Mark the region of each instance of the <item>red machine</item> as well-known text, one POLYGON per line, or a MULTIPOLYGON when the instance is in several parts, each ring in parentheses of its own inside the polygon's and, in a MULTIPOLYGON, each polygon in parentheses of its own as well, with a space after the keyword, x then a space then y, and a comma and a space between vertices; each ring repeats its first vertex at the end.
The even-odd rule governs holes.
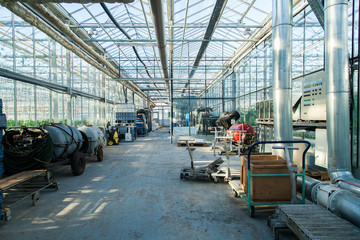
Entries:
POLYGON ((251 125, 244 123, 239 123, 232 125, 228 131, 227 130, 227 135, 229 136, 233 135, 233 142, 237 144, 239 140, 239 136, 240 138, 240 142, 245 144, 248 145, 250 144, 252 139, 256 138, 255 130, 254 129, 251 125))

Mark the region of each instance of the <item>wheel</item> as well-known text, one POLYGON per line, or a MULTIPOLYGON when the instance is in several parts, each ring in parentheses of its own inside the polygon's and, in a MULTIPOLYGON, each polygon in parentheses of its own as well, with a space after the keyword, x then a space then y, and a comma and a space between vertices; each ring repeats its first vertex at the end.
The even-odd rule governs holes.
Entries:
POLYGON ((54 181, 53 172, 52 170, 48 170, 46 173, 45 180, 46 182, 50 183, 54 181))
POLYGON ((1 210, 0 215, 0 219, 4 222, 12 220, 11 219, 11 212, 10 208, 4 208, 2 209, 1 210))
POLYGON ((239 197, 238 193, 234 190, 233 189, 234 196, 235 198, 239 197))
POLYGON ((59 188, 59 183, 57 182, 53 182, 53 183, 52 187, 56 190, 60 189, 59 188))
POLYGON ((36 193, 32 194, 32 202, 33 206, 36 206, 38 203, 40 199, 40 195, 39 192, 34 192, 36 193))
POLYGON ((214 183, 219 183, 219 178, 216 176, 217 177, 213 177, 212 179, 214 183))
POLYGON ((84 172, 86 164, 86 161, 84 156, 80 151, 79 153, 78 151, 74 153, 71 158, 71 170, 73 174, 73 175, 77 176, 82 174, 84 172))
POLYGON ((250 210, 249 214, 251 218, 254 218, 255 212, 255 207, 254 206, 250 206, 250 210))
POLYGON ((96 157, 97 155, 97 159, 100 163, 103 159, 103 148, 101 147, 100 146, 97 150, 96 157))
POLYGON ((109 146, 111 146, 115 143, 111 140, 109 140, 108 143, 109 146))
POLYGON ((180 179, 183 180, 184 180, 184 174, 182 173, 180 173, 180 179))

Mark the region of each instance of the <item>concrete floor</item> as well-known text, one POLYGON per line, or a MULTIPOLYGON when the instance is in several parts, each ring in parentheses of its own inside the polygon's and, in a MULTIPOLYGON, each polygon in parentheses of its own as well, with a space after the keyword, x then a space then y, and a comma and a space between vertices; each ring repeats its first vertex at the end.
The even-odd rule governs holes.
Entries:
MULTIPOLYGON (((190 166, 190 161, 186 148, 170 144, 168 129, 163 129, 150 133, 147 137, 139 138, 134 142, 122 142, 116 146, 106 147, 103 162, 96 162, 95 158, 88 158, 87 166, 83 175, 76 177, 72 176, 69 166, 62 166, 55 170, 55 180, 60 183, 60 189, 56 191, 41 192, 39 204, 34 208, 31 204, 31 200, 27 199, 19 205, 12 209, 12 221, 0 224, 0 239, 121 239, 273 239, 272 231, 266 226, 267 217, 272 214, 273 210, 257 211, 255 218, 249 218, 246 206, 242 199, 234 198, 230 186, 224 183, 181 181, 179 175, 182 166, 190 166)), ((210 147, 200 148, 194 152, 195 160, 205 161, 214 160, 210 147)), ((281 239, 297 239, 291 234, 285 233, 281 239)), ((232 157, 232 162, 239 163, 239 158, 232 157)))

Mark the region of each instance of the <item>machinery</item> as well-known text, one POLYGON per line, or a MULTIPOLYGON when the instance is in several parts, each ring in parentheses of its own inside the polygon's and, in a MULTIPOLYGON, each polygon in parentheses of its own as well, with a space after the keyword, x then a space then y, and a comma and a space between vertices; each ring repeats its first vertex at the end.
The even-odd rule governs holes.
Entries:
POLYGON ((82 174, 85 169, 86 162, 83 151, 81 151, 83 143, 89 144, 89 142, 84 141, 83 136, 77 128, 61 124, 48 124, 39 128, 35 127, 16 127, 7 129, 3 138, 4 152, 4 159, 5 175, 12 175, 23 171, 47 168, 51 168, 59 165, 70 164, 72 173, 76 176, 82 174))
POLYGON ((106 132, 107 138, 107 145, 111 146, 114 145, 118 145, 119 143, 119 135, 118 128, 115 126, 110 126, 106 132))
MULTIPOLYGON (((244 123, 235 123, 237 124, 233 124, 227 132, 228 137, 229 136, 233 136, 232 144, 238 147, 238 151, 241 153, 245 153, 253 143, 257 142, 257 135, 254 129, 251 125, 244 123)), ((256 153, 256 148, 253 151, 255 150, 256 153)))
POLYGON ((136 131, 137 135, 140 136, 144 136, 148 134, 152 129, 152 125, 151 112, 149 109, 141 109, 137 111, 137 117, 135 121, 136 131))
POLYGON ((102 131, 98 128, 92 125, 87 124, 79 128, 80 133, 81 133, 84 140, 82 147, 80 150, 84 153, 88 154, 89 155, 96 155, 98 161, 102 161, 103 159, 103 147, 105 143, 104 135, 102 131))
POLYGON ((216 123, 217 126, 222 128, 229 129, 232 124, 232 122, 234 122, 240 118, 240 114, 235 110, 234 110, 230 112, 230 113, 226 111, 221 114, 217 120, 216 123))
POLYGON ((189 141, 193 141, 193 139, 188 139, 190 140, 184 140, 186 143, 187 149, 190 157, 191 163, 190 169, 189 167, 185 167, 181 170, 180 177, 181 180, 187 179, 192 180, 205 180, 210 181, 212 177, 211 174, 216 172, 218 171, 218 167, 224 162, 221 157, 217 159, 211 163, 206 166, 200 167, 194 167, 193 152, 196 148, 190 148, 189 141))

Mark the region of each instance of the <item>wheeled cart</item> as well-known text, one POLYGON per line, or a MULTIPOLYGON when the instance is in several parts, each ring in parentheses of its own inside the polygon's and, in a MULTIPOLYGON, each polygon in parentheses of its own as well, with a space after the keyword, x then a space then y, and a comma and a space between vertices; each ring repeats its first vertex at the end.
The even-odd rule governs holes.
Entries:
POLYGON ((189 140, 184 140, 186 143, 187 149, 189 153, 191 162, 191 166, 189 167, 185 167, 181 170, 180 175, 180 179, 182 180, 186 179, 193 180, 207 180, 207 181, 211 180, 211 174, 217 171, 219 166, 224 162, 221 157, 212 162, 206 166, 202 167, 194 167, 193 155, 193 151, 197 148, 191 148, 189 144, 189 141, 193 141, 193 139, 189 140))
POLYGON ((54 181, 52 171, 44 170, 33 170, 31 171, 26 171, 4 178, 0 180, 0 200, 2 199, 3 200, 2 205, 0 201, 1 209, 1 220, 5 221, 9 221, 11 218, 11 208, 15 206, 25 199, 31 197, 33 207, 37 205, 40 199, 40 191, 45 189, 54 190, 58 190, 58 183, 54 181))
POLYGON ((232 137, 221 137, 224 141, 224 148, 223 146, 224 151, 226 154, 227 166, 219 169, 215 172, 211 173, 211 179, 212 179, 214 183, 218 183, 220 180, 218 179, 222 178, 225 183, 226 183, 232 180, 233 179, 239 179, 240 177, 240 171, 237 171, 233 169, 231 171, 230 167, 230 163, 229 150, 230 150, 229 145, 231 146, 231 143, 232 137))
POLYGON ((234 193, 234 197, 241 197, 247 205, 251 217, 254 217, 256 206, 268 206, 282 204, 290 204, 305 203, 305 156, 310 146, 309 141, 266 141, 254 143, 250 148, 247 156, 247 160, 241 170, 241 182, 240 186, 236 181, 230 181, 229 183, 234 193), (252 164, 251 159, 251 153, 253 148, 260 144, 274 144, 273 149, 285 149, 285 160, 276 155, 262 155, 263 159, 254 160, 252 164), (289 150, 299 149, 291 146, 293 143, 301 143, 307 145, 302 155, 302 169, 301 173, 297 173, 297 168, 292 162, 290 157, 289 150), (296 192, 296 177, 298 176, 302 178, 302 194, 301 199, 298 199, 296 192))

